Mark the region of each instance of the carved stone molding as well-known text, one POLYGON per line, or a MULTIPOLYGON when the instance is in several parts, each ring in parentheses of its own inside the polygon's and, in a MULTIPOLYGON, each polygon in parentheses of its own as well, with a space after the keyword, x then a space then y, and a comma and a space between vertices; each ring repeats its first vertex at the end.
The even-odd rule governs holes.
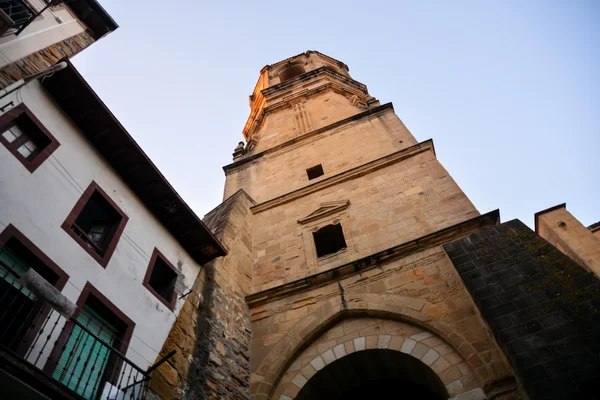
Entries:
POLYGON ((299 224, 305 224, 313 221, 330 215, 344 210, 349 206, 350 202, 349 200, 343 200, 341 201, 337 201, 321 203, 320 207, 316 210, 298 221, 299 224))

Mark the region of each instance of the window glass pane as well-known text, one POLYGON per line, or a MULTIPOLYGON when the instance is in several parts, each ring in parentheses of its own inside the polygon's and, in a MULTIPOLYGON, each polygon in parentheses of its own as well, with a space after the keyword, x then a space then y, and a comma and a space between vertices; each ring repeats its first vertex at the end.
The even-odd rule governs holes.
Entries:
POLYGON ((2 133, 3 137, 10 143, 13 142, 16 138, 16 136, 9 130, 6 131, 2 133))
MULTIPOLYGON (((24 144, 17 149, 18 152, 26 158, 28 158, 32 153, 32 152, 27 145, 28 144, 24 144)), ((31 143, 31 141, 30 141, 27 143, 31 143)))
POLYGON ((16 125, 3 132, 3 137, 10 143, 11 143, 17 138, 22 135, 22 132, 16 125))
POLYGON ((7 141, 8 139, 8 143, 10 143, 14 142, 17 137, 16 138, 15 134, 10 131, 10 129, 8 130, 3 132, 2 135, 7 141))
POLYGON ((9 130, 16 136, 14 137, 20 137, 23 133, 22 129, 17 125, 13 125, 9 130))
POLYGON ((32 152, 33 152, 37 149, 37 145, 31 140, 30 140, 23 145, 32 152))

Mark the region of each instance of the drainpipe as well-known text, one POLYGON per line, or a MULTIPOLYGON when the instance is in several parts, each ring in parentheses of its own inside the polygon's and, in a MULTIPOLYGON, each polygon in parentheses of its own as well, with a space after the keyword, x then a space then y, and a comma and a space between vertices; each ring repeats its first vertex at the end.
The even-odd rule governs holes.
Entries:
POLYGON ((63 61, 59 63, 42 72, 23 78, 1 90, 0 91, 0 99, 1 99, 35 79, 47 76, 52 74, 67 67, 67 63, 63 61))

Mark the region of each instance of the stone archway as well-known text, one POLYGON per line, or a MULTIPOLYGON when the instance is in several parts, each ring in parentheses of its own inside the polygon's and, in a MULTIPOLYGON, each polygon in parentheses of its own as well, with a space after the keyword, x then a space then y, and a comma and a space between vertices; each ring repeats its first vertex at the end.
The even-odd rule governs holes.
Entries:
POLYGON ((303 387, 295 398, 297 400, 355 400, 369 398, 377 399, 398 397, 402 398, 426 400, 444 400, 449 397, 446 388, 434 371, 423 362, 405 353, 388 349, 371 349, 350 354, 337 360, 318 371, 303 387))
MULTIPOLYGON (((392 321, 405 322, 418 330, 430 332, 440 338, 461 358, 472 373, 473 379, 477 381, 476 387, 488 387, 493 382, 506 377, 508 373, 505 363, 498 360, 499 355, 481 320, 476 318, 470 301, 460 303, 460 311, 446 312, 438 306, 421 299, 395 294, 367 293, 354 293, 349 289, 345 293, 345 302, 342 307, 340 298, 323 302, 319 307, 311 306, 308 315, 284 323, 288 326, 274 335, 279 339, 253 367, 251 391, 253 398, 259 400, 278 399, 281 384, 294 361, 298 359, 309 346, 342 321, 351 318, 381 318, 392 321), (460 314, 461 321, 457 323, 456 314, 460 314)), ((263 337, 259 337, 257 344, 264 346, 268 345, 263 337)), ((268 314, 267 310, 260 310, 257 314, 268 314)))
MULTIPOLYGON (((422 398, 445 399, 472 390, 478 391, 485 398, 476 377, 461 355, 440 338, 433 333, 406 322, 376 318, 360 317, 343 319, 326 331, 303 351, 285 371, 271 398, 278 400, 304 399, 313 398, 322 386, 318 383, 324 376, 319 377, 323 370, 338 376, 352 377, 352 372, 348 362, 355 358, 378 371, 363 382, 358 382, 366 385, 375 380, 385 380, 386 384, 403 381, 405 388, 409 386, 416 390, 421 390, 422 398), (395 373, 381 374, 387 369, 396 369, 395 373), (409 370, 420 371, 412 376, 409 370), (353 359, 345 360, 348 356, 353 359)), ((336 393, 343 400, 343 389, 350 389, 357 379, 337 378, 343 381, 336 393)))

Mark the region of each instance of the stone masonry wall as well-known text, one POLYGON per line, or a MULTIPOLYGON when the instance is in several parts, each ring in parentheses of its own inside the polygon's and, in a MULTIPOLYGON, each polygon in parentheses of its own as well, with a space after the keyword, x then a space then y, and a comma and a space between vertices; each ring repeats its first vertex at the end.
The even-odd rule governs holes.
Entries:
POLYGON ((251 287, 251 231, 252 217, 249 208, 254 202, 241 190, 209 213, 203 220, 228 250, 228 255, 217 259, 205 265, 185 303, 158 358, 162 358, 174 349, 176 355, 155 371, 149 384, 148 399, 175 399, 249 399, 250 369, 249 361, 250 329, 249 312, 244 299, 251 287))
MULTIPOLYGON (((259 130, 255 134, 259 141, 253 152, 255 154, 290 140, 300 135, 325 126, 353 115, 364 110, 352 105, 351 100, 345 96, 332 90, 326 90, 317 94, 307 97, 300 101, 301 107, 294 107, 290 105, 267 116, 259 130), (302 123, 297 122, 301 118, 303 119, 302 123)), ((319 86, 324 82, 315 82, 311 86, 319 86)))
MULTIPOLYGON (((410 325, 411 335, 425 330, 436 335, 455 352, 456 358, 447 365, 435 366, 443 382, 451 383, 460 380, 451 389, 451 393, 456 394, 478 388, 494 388, 498 382, 510 381, 513 374, 477 312, 475 306, 442 248, 438 246, 411 255, 338 280, 334 279, 326 285, 315 286, 279 299, 267 300, 261 304, 250 303, 252 324, 252 394, 257 399, 279 399, 279 395, 284 393, 291 398, 289 390, 300 390, 288 385, 302 368, 306 375, 301 381, 308 379, 314 374, 307 366, 319 353, 362 336, 386 334, 386 326, 396 325, 393 321, 404 321, 410 325), (335 329, 343 321, 359 317, 372 317, 383 318, 378 327, 371 324, 372 319, 360 319, 352 323, 352 329, 335 329), (452 366, 464 362, 464 371, 452 366), (332 328, 336 333, 328 333, 332 328)), ((514 384, 494 399, 513 399, 520 398, 514 391, 514 384)))
POLYGON ((29 55, 0 69, 0 89, 4 88, 20 79, 43 71, 55 64, 63 58, 72 56, 94 43, 93 37, 86 31, 54 44, 46 48, 29 55))
POLYGON ((500 346, 515 370, 523 386, 532 400, 551 399, 597 399, 600 366, 600 281, 518 220, 513 220, 448 244, 444 247, 500 346))
POLYGON ((373 253, 436 231, 477 216, 478 212, 435 157, 433 151, 427 151, 371 173, 338 184, 278 206, 255 214, 253 231, 254 271, 254 290, 259 291, 320 272, 373 253), (346 250, 317 261, 311 230, 336 221, 341 221, 347 246, 346 250), (300 225, 298 221, 318 209, 323 202, 350 201, 349 207, 340 213, 319 220, 312 224, 300 225))
MULTIPOLYGON (((250 196, 259 203, 323 179, 416 144, 417 142, 391 108, 379 113, 357 120, 319 134, 302 142, 274 152, 233 170, 227 172, 227 179, 225 187, 225 198, 241 188, 247 191, 250 196), (324 175, 319 178, 309 181, 305 170, 319 164, 323 166, 324 175)), ((291 119, 279 118, 283 111, 272 116, 273 122, 269 119, 269 123, 273 125, 274 132, 280 134, 280 125, 291 119)), ((327 103, 323 103, 321 112, 335 114, 336 110, 329 107, 327 103)), ((321 115, 317 109, 312 112, 321 115)), ((363 111, 355 108, 357 113, 363 111)))
POLYGON ((600 237, 596 236, 566 209, 565 204, 536 214, 536 232, 580 265, 593 272, 600 278, 600 237))

